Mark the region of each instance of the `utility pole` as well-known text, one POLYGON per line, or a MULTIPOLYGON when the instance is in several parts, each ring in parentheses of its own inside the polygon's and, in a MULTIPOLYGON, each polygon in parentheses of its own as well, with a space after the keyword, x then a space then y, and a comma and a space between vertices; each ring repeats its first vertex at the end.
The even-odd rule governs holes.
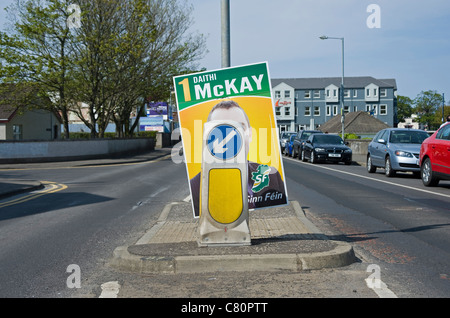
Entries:
POLYGON ((345 79, 344 72, 344 37, 329 37, 324 35, 318 38, 325 40, 330 39, 341 40, 342 46, 341 44, 342 52, 342 72, 341 83, 340 94, 341 114, 342 134, 342 138, 345 142, 345 125, 344 96, 344 77, 345 79))
POLYGON ((222 53, 222 68, 226 68, 231 66, 230 57, 230 21, 229 4, 229 0, 221 0, 221 31, 222 53))

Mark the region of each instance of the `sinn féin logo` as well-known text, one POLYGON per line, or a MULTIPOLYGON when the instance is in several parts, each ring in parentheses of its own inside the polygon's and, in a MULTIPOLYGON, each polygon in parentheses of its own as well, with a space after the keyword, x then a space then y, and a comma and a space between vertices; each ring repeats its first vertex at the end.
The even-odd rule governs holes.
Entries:
POLYGON ((256 172, 252 172, 252 174, 251 179, 255 181, 254 185, 253 183, 252 191, 255 193, 260 191, 264 188, 268 186, 269 186, 269 179, 270 167, 266 165, 259 165, 256 172))

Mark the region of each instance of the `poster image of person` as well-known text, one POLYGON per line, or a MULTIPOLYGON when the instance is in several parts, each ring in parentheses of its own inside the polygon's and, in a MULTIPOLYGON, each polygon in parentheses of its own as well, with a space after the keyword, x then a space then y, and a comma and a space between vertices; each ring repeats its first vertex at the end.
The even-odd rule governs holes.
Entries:
MULTIPOLYGON (((276 168, 267 164, 261 164, 257 162, 247 160, 248 172, 247 181, 248 207, 251 209, 287 204, 287 197, 285 185, 279 172, 276 168)), ((207 121, 220 120, 232 120, 241 124, 244 131, 244 142, 247 159, 252 138, 252 129, 249 118, 243 108, 235 101, 230 99, 226 99, 215 104, 208 114, 207 121)), ((191 195, 194 211, 194 216, 198 217, 200 213, 199 208, 199 202, 201 178, 201 171, 190 180, 191 195)))

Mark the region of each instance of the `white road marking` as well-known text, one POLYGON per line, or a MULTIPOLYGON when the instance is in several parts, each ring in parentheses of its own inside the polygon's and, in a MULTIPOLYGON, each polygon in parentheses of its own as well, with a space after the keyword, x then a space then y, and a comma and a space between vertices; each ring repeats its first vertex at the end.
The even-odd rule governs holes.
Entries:
POLYGON ((381 298, 398 298, 387 286, 384 282, 379 279, 375 279, 375 283, 373 279, 367 278, 366 280, 365 278, 366 285, 370 288, 381 298))
POLYGON ((99 297, 100 298, 117 298, 120 288, 120 283, 119 285, 118 281, 109 281, 111 282, 107 282, 101 285, 102 291, 99 297))
MULTIPOLYGON (((319 165, 314 165, 314 167, 325 169, 353 176, 383 183, 395 186, 401 187, 426 193, 441 196, 448 198, 450 196, 447 194, 443 194, 434 192, 427 190, 399 184, 392 182, 387 181, 373 178, 352 173, 344 171, 342 171, 319 165)), ((294 159, 288 158, 284 158, 302 164, 307 164, 309 163, 298 162, 300 161, 294 159)))

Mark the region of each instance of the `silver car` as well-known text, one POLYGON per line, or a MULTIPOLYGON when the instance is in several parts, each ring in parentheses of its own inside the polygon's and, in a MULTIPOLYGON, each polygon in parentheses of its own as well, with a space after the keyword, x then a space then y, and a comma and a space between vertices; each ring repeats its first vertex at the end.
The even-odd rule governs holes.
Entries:
POLYGON ((378 167, 385 169, 386 176, 390 177, 395 176, 396 171, 408 172, 412 172, 418 176, 420 175, 419 158, 421 144, 425 139, 429 137, 428 133, 422 130, 415 129, 393 128, 389 128, 379 131, 370 143, 368 147, 367 162, 367 172, 374 173, 378 167))

